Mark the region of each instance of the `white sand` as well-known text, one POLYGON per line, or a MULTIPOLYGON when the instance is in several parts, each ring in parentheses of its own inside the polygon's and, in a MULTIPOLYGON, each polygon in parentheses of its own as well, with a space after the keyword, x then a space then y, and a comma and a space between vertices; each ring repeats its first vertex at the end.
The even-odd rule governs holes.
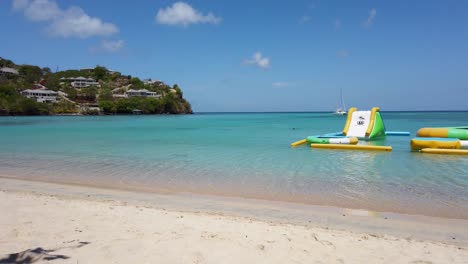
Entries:
MULTIPOLYGON (((277 220, 266 220, 261 217, 243 217, 203 211, 180 211, 173 208, 162 209, 160 205, 149 202, 144 204, 128 199, 117 199, 83 195, 70 195, 53 193, 50 188, 54 186, 59 189, 61 185, 47 185, 40 183, 28 183, 24 186, 19 182, 2 180, 0 195, 0 261, 8 257, 17 258, 31 257, 35 264, 48 260, 52 263, 468 263, 468 244, 463 240, 439 242, 428 240, 419 240, 374 233, 369 233, 352 230, 333 230, 312 225, 292 224, 277 220), (12 256, 8 254, 22 252, 29 249, 36 251, 12 256)), ((467 227, 462 225, 458 230, 448 226, 447 232, 465 232, 459 237, 466 237, 467 227)), ((90 193, 90 189, 79 187, 65 187, 61 190, 80 190, 90 193)), ((186 203, 190 204, 190 198, 186 198, 186 203)), ((394 229, 400 229, 399 223, 394 229)))

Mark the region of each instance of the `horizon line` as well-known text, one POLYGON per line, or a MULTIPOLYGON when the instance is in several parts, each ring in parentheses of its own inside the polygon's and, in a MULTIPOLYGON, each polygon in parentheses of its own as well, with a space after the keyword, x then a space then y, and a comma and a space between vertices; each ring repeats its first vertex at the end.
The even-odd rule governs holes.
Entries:
MULTIPOLYGON (((218 113, 222 114, 224 113, 228 114, 245 113, 329 113, 333 114, 335 112, 333 111, 193 111, 193 114, 211 114, 218 113)), ((464 110, 390 110, 382 111, 382 110, 379 112, 468 112, 468 108, 464 110)))

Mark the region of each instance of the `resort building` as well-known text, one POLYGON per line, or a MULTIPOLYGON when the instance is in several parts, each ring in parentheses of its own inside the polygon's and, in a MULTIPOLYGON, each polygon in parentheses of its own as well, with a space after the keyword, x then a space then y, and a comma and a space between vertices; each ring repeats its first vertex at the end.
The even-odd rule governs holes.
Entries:
POLYGON ((17 70, 13 68, 7 67, 4 67, 0 68, 0 76, 13 75, 17 75, 19 74, 18 70, 17 70))
POLYGON ((57 102, 57 97, 58 93, 54 91, 50 90, 36 90, 28 89, 21 92, 22 95, 28 98, 34 99, 38 102, 47 103, 53 103, 57 102))
POLYGON ((161 81, 159 80, 145 79, 143 81, 144 84, 149 85, 154 85, 161 86, 166 85, 161 81))
MULTIPOLYGON (((93 73, 94 73, 95 68, 81 68, 80 71, 84 72, 93 73)), ((109 69, 107 69, 107 73, 109 74, 120 73, 120 72, 109 69)))
POLYGON ((145 89, 138 90, 130 89, 124 94, 128 97, 161 97, 156 92, 152 92, 145 89))
POLYGON ((72 87, 80 89, 81 88, 83 88, 91 86, 95 86, 100 87, 100 84, 95 80, 92 78, 87 78, 83 77, 79 76, 81 77, 74 77, 66 78, 62 77, 61 80, 62 82, 67 81, 72 85, 72 87))

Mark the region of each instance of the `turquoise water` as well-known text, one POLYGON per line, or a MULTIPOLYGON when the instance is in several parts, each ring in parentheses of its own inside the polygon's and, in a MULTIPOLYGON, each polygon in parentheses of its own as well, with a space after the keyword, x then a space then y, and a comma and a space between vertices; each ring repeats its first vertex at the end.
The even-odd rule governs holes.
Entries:
MULTIPOLYGON (((372 144, 393 145, 393 152, 366 152, 331 150, 318 150, 307 147, 289 148, 290 143, 310 135, 340 131, 343 127, 346 117, 332 115, 328 113, 242 113, 238 114, 200 114, 180 116, 61 116, 39 117, 0 117, 0 175, 11 177, 151 191, 179 191, 296 202, 448 217, 468 218, 468 157, 413 153, 409 151, 409 137, 393 136, 372 144)), ((468 124, 468 112, 382 112, 387 130, 410 131, 414 137, 417 128, 431 126, 459 126, 468 124)))

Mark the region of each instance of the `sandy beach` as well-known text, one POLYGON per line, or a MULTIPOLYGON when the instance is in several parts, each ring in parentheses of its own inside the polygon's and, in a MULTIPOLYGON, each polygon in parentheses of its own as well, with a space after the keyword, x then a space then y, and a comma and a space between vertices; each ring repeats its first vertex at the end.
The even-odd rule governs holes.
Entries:
POLYGON ((407 216, 332 208, 315 208, 265 202, 254 202, 182 195, 139 193, 7 179, 0 179, 0 208, 2 215, 0 222, 0 263, 236 263, 466 263, 468 259, 468 239, 467 220, 439 219, 421 216, 407 216))

